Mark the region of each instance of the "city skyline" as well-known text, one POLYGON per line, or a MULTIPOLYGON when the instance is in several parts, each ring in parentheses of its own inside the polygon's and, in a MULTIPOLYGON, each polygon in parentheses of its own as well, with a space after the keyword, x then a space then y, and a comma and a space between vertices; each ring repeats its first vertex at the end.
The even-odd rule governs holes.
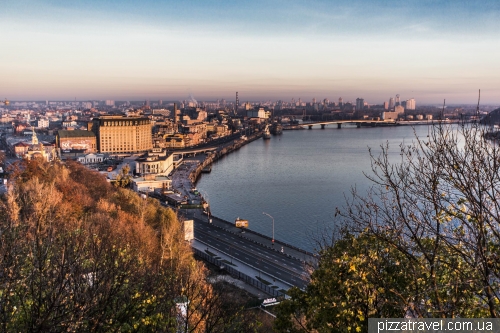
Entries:
POLYGON ((22 0, 5 3, 0 16, 0 29, 5 32, 0 53, 0 94, 11 100, 89 100, 99 99, 130 100, 181 100, 192 94, 200 100, 212 100, 219 98, 234 100, 236 91, 240 91, 240 101, 301 99, 305 101, 327 98, 355 101, 360 96, 371 103, 382 103, 398 93, 405 99, 415 98, 420 105, 440 103, 445 98, 449 104, 463 103, 472 104, 477 100, 477 91, 481 88, 481 103, 500 103, 500 62, 500 23, 496 19, 500 13, 500 4, 496 1, 415 1, 378 1, 374 3, 360 0, 352 1, 258 1, 218 2, 192 1, 180 3, 172 1, 144 1, 138 4, 132 1, 89 1, 70 4, 59 0, 29 1, 22 0))

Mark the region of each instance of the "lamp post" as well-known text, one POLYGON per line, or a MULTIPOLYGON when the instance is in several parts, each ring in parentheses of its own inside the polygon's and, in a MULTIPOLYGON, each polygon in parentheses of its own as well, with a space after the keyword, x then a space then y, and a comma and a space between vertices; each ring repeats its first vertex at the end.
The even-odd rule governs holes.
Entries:
POLYGON ((263 212, 263 214, 269 216, 272 220, 272 245, 274 245, 274 219, 270 214, 263 212))

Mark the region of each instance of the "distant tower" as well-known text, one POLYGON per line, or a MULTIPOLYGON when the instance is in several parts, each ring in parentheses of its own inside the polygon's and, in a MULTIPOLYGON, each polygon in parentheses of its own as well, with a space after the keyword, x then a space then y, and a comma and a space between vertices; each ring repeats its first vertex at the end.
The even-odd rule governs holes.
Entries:
POLYGON ((390 97, 389 102, 389 109, 393 109, 395 107, 394 98, 392 97, 390 97))
POLYGON ((159 107, 160 106, 163 104, 161 98, 158 103, 159 107))
POLYGON ((235 108, 235 112, 236 114, 239 106, 239 101, 238 92, 236 92, 236 103, 235 108))
POLYGON ((395 106, 399 106, 401 104, 400 101, 400 95, 398 94, 396 95, 395 106))
POLYGON ((339 106, 342 107, 343 105, 343 101, 342 97, 339 97, 339 106))
POLYGON ((312 101, 313 104, 316 104, 316 98, 313 98, 312 101))

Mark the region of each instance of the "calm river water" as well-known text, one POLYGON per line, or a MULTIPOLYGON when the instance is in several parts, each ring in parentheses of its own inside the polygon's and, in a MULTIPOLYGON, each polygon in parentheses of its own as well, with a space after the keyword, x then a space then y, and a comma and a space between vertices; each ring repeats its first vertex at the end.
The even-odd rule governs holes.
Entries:
MULTIPOLYGON (((210 174, 203 174, 196 187, 210 202, 212 213, 216 216, 232 221, 237 217, 249 220, 249 228, 272 237, 272 220, 265 212, 274 218, 275 238, 313 252, 316 248, 315 239, 319 238, 327 226, 333 226, 335 209, 344 205, 346 196, 350 196, 351 188, 355 186, 359 192, 365 193, 371 184, 362 173, 371 173, 371 169, 368 146, 377 154, 381 151, 380 145, 389 142, 392 159, 398 161, 400 143, 409 144, 415 139, 414 129, 409 126, 362 128, 345 127, 340 130, 333 126, 323 129, 286 131, 280 136, 274 136, 269 140, 260 139, 245 146, 215 163, 210 174)), ((428 133, 428 126, 416 126, 415 131, 419 137, 426 137, 428 133)))

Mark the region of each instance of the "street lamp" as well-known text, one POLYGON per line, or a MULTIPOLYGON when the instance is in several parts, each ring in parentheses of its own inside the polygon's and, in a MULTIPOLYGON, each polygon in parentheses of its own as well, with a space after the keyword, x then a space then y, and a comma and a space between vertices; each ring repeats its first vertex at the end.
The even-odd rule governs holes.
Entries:
POLYGON ((274 245, 274 219, 270 214, 263 212, 263 214, 269 216, 272 220, 272 245, 274 245))

